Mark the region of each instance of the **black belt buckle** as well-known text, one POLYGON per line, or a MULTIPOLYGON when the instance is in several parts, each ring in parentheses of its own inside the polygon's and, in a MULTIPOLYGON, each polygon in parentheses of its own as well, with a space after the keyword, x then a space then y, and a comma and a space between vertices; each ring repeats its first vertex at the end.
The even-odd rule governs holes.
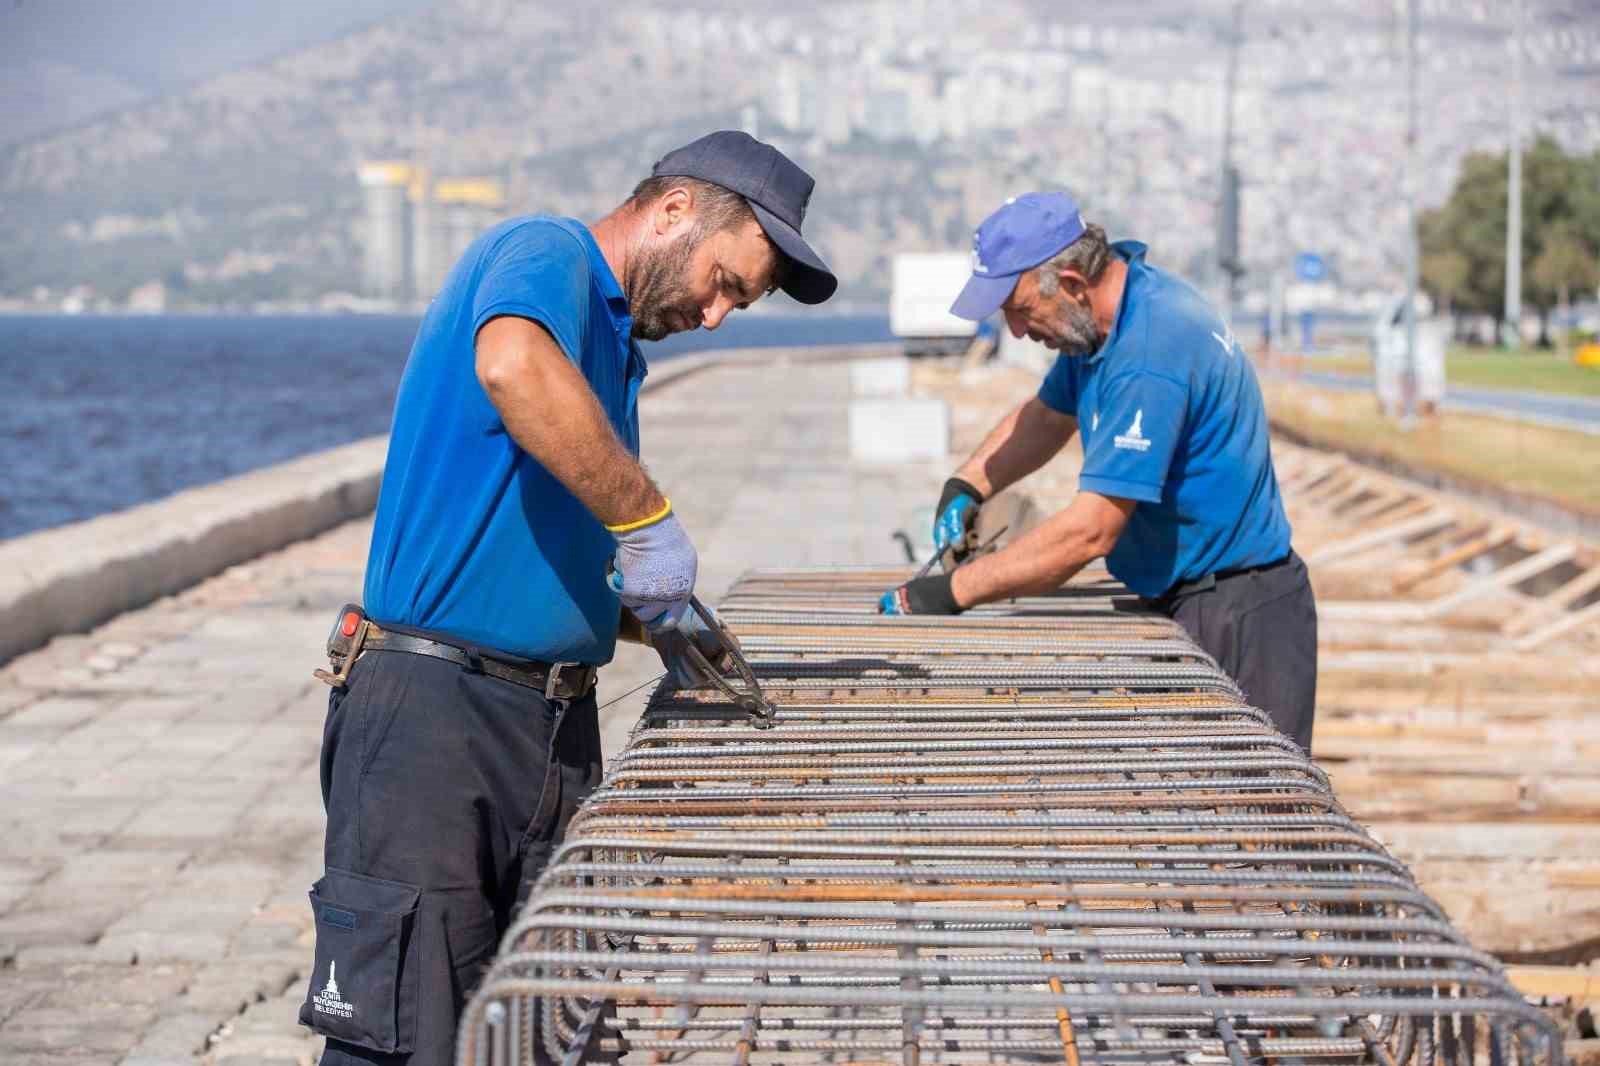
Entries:
POLYGON ((561 691, 566 672, 569 668, 578 671, 582 677, 582 684, 586 684, 589 667, 584 663, 569 661, 552 663, 547 674, 544 687, 544 695, 547 700, 563 699, 568 700, 581 698, 584 693, 580 690, 564 696, 561 691))

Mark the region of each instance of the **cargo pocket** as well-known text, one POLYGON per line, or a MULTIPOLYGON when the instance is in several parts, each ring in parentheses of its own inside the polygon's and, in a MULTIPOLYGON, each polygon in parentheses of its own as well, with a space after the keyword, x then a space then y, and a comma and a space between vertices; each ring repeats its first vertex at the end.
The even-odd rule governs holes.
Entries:
POLYGON ((415 929, 420 893, 414 886, 329 868, 309 893, 317 929, 314 967, 307 996, 298 1016, 301 1023, 330 1038, 380 1052, 411 1052, 417 1017, 418 962, 415 929))

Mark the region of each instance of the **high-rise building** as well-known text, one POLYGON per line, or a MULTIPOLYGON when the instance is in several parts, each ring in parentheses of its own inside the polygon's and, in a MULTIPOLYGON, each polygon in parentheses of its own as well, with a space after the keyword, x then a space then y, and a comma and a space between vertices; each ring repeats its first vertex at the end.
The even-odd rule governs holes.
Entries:
POLYGON ((482 176, 438 180, 433 187, 432 217, 436 220, 433 239, 434 255, 426 286, 419 285, 417 295, 424 299, 431 298, 458 259, 479 235, 499 221, 504 211, 506 199, 502 183, 482 176))
POLYGON ((423 167, 405 162, 385 161, 365 163, 358 171, 365 203, 363 292, 370 297, 397 302, 429 299, 439 290, 454 263, 476 237, 500 219, 506 203, 504 188, 497 180, 481 177, 435 178, 423 167))
POLYGON ((405 301, 411 296, 411 214, 408 209, 407 196, 413 177, 414 168, 406 162, 380 161, 362 164, 358 177, 363 188, 365 213, 363 249, 363 288, 366 295, 384 300, 405 301))

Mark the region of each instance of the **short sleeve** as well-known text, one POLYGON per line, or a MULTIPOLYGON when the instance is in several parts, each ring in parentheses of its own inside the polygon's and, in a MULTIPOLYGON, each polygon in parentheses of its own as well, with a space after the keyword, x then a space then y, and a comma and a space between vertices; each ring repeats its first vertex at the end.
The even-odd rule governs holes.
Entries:
POLYGON ((1099 396, 1098 430, 1088 444, 1079 481, 1080 487, 1103 495, 1154 503, 1160 501, 1173 456, 1186 422, 1187 390, 1171 379, 1144 372, 1131 372, 1106 383, 1099 396))
POLYGON ((1044 379, 1037 394, 1039 399, 1044 405, 1061 414, 1076 417, 1079 397, 1079 367, 1082 357, 1059 355, 1044 379))
POLYGON ((553 336, 572 362, 580 362, 587 331, 590 273, 588 258, 579 240, 552 222, 530 222, 507 232, 487 254, 472 306, 474 336, 492 318, 509 314, 538 322, 553 336))

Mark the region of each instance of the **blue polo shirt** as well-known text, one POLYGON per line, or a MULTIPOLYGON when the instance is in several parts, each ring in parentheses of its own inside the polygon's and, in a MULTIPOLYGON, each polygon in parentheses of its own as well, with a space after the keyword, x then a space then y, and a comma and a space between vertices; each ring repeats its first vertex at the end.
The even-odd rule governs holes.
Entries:
POLYGON ((1059 356, 1037 394, 1045 406, 1076 418, 1085 456, 1079 487, 1103 495, 1138 501, 1106 563, 1112 575, 1140 595, 1155 597, 1178 583, 1195 580, 1215 572, 1271 563, 1289 554, 1290 527, 1282 505, 1269 450, 1269 431, 1260 389, 1252 367, 1225 324, 1197 291, 1180 279, 1144 262, 1146 245, 1128 240, 1112 246, 1128 267, 1126 284, 1110 334, 1094 356, 1059 356))
POLYGON ((613 656, 621 605, 604 578, 616 541, 595 516, 514 440, 475 375, 475 337, 494 316, 515 315, 541 324, 584 376, 626 448, 638 455, 637 395, 647 367, 634 340, 626 298, 586 227, 574 219, 534 216, 505 221, 476 240, 457 263, 423 319, 400 383, 366 571, 363 606, 376 621, 436 630, 482 647, 536 659, 604 664, 613 656))

